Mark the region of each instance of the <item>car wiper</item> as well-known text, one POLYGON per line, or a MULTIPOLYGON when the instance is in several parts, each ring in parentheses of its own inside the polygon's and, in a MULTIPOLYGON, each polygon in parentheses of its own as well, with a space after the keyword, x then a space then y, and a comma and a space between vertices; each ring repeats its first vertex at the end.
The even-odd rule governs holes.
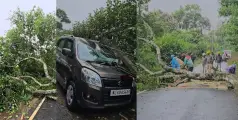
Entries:
POLYGON ((102 62, 90 60, 86 60, 86 62, 93 63, 100 63, 102 62))
POLYGON ((103 61, 90 61, 88 60, 85 62, 94 63, 105 65, 112 65, 110 63, 103 61))

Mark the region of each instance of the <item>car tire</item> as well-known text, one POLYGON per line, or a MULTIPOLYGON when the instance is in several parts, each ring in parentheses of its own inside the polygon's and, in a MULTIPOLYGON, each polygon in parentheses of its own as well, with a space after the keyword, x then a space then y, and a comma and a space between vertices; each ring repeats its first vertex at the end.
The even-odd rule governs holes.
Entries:
POLYGON ((71 110, 72 112, 75 111, 78 105, 77 104, 76 94, 75 91, 76 93, 75 85, 73 81, 69 81, 69 82, 66 87, 66 94, 65 99, 66 105, 70 112, 71 110))

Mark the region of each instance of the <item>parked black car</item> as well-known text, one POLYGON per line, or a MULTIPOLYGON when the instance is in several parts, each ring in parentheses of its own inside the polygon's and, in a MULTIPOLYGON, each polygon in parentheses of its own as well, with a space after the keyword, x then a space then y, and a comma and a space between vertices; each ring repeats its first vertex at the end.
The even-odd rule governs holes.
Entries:
POLYGON ((74 110, 78 104, 79 105, 84 108, 97 108, 99 109, 109 107, 129 105, 136 97, 136 88, 135 81, 133 75, 126 67, 123 67, 124 63, 114 54, 113 50, 108 47, 102 47, 98 42, 77 37, 69 36, 64 36, 59 39, 57 43, 57 58, 56 62, 57 76, 57 81, 63 88, 66 92, 66 96, 65 98, 66 104, 69 110, 74 110))

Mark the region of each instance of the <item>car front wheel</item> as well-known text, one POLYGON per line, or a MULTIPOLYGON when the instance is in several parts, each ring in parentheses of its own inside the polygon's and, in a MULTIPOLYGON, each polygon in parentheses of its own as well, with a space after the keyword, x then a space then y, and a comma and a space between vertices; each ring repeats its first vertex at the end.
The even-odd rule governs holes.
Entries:
POLYGON ((65 96, 66 100, 65 98, 67 108, 71 111, 75 111, 76 107, 77 109, 76 95, 75 86, 74 82, 70 81, 69 82, 67 85, 66 98, 65 96))

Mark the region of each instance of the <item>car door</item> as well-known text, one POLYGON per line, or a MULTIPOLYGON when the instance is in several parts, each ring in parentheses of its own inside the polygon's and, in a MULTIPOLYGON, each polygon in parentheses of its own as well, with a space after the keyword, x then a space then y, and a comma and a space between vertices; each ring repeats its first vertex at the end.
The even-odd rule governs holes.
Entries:
MULTIPOLYGON (((69 57, 70 56, 66 56, 62 54, 60 55, 62 55, 61 59, 62 57, 61 62, 63 67, 62 68, 63 72, 62 70, 62 73, 66 79, 67 78, 71 77, 72 73, 71 74, 72 70, 71 72, 72 62, 73 58, 69 57)), ((69 39, 67 39, 66 41, 65 39, 64 47, 62 48, 66 48, 71 50, 72 53, 73 51, 73 40, 69 39)), ((64 84, 65 87, 67 81, 66 80, 65 78, 63 84, 64 84)))
POLYGON ((62 50, 64 46, 65 42, 65 39, 60 39, 57 44, 56 53, 56 66, 57 76, 56 78, 59 83, 63 86, 64 85, 64 81, 63 77, 64 79, 63 72, 64 66, 62 62, 63 57, 62 50))
POLYGON ((60 39, 57 44, 56 55, 56 70, 62 77, 62 60, 61 62, 62 56, 62 50, 64 46, 65 40, 64 39, 60 39))
POLYGON ((70 56, 72 57, 66 56, 65 55, 66 59, 67 66, 70 72, 72 72, 72 67, 76 65, 75 64, 74 62, 76 61, 75 56, 75 44, 73 40, 67 40, 66 44, 65 44, 64 48, 70 49, 72 53, 72 56, 70 56))

